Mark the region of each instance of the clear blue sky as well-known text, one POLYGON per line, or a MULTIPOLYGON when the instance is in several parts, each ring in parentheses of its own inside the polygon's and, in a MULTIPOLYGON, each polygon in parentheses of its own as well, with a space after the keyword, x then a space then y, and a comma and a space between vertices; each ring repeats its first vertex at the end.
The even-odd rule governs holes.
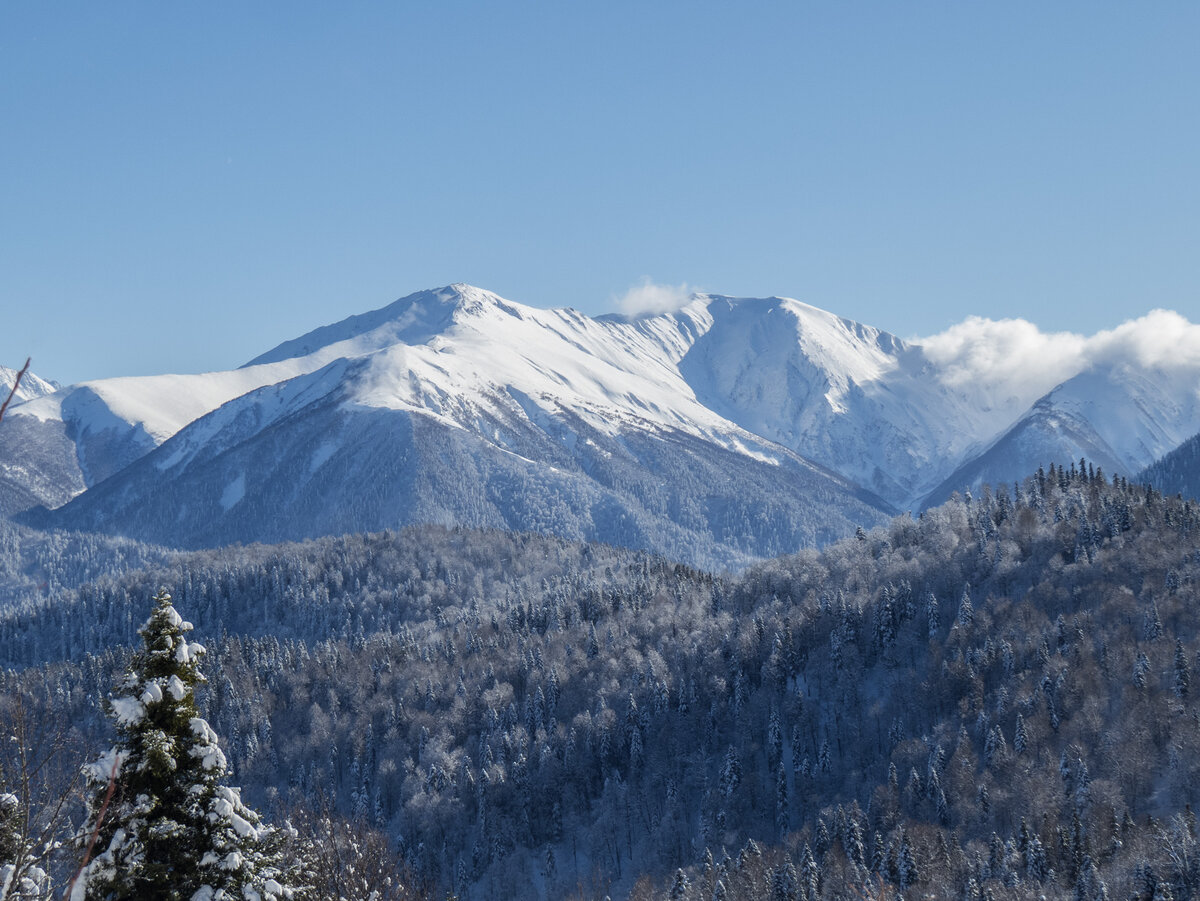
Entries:
POLYGON ((1025 317, 1045 328, 1091 332, 1160 306, 1200 320, 1200 3, 1084 2, 492 3, 16 3, 0 4, 0 358, 12 367, 32 353, 37 373, 60 380, 234 367, 286 338, 423 288, 464 280, 538 306, 571 305, 595 315, 642 277, 728 294, 791 296, 906 336, 936 332, 969 314, 1025 317))

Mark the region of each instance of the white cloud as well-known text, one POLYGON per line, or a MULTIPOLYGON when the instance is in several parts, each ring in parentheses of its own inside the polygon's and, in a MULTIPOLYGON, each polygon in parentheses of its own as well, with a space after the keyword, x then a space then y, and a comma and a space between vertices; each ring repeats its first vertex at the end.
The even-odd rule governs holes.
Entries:
POLYGON ((1200 366, 1200 325, 1193 324, 1174 311, 1157 309, 1137 319, 1128 321, 1109 331, 1100 332, 1089 340, 1090 363, 1115 363, 1126 362, 1136 365, 1164 370, 1189 369, 1200 366))
POLYGON ((928 358, 941 369, 943 382, 956 386, 981 385, 1002 386, 1006 392, 1036 398, 1073 376, 1097 365, 1129 365, 1165 370, 1200 368, 1200 325, 1192 324, 1174 311, 1156 310, 1091 336, 1067 332, 1047 333, 1028 321, 1019 319, 992 320, 973 316, 939 334, 914 340, 922 345, 928 358))
POLYGON ((691 290, 685 283, 675 286, 655 284, 646 276, 640 281, 615 300, 615 305, 620 312, 630 316, 671 312, 682 308, 691 298, 691 290))
POLYGON ((1019 319, 992 320, 973 316, 939 334, 918 340, 929 359, 941 368, 943 381, 954 386, 984 383, 1004 386, 1018 396, 1039 396, 1084 369, 1084 349, 1088 339, 1073 333, 1042 333, 1034 323, 1019 319))

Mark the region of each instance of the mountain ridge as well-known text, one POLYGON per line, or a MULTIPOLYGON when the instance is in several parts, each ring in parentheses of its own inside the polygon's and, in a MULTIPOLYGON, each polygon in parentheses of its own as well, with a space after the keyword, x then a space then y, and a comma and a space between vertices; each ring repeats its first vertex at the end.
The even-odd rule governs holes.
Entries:
MULTIPOLYGON (((242 444, 283 455, 269 482, 287 497, 270 497, 243 472, 221 471, 225 506, 217 504, 214 523, 242 502, 288 510, 308 488, 279 480, 285 469, 307 486, 329 460, 354 457, 335 437, 355 413, 408 418, 399 440, 429 472, 442 472, 440 487, 409 471, 404 484, 423 486, 420 506, 438 521, 491 526, 540 521, 513 490, 534 472, 567 501, 556 519, 571 537, 621 536, 621 530, 596 529, 584 499, 602 497, 642 524, 634 533, 700 529, 700 543, 712 554, 722 512, 695 513, 706 491, 737 507, 726 487, 698 486, 681 470, 693 465, 732 485, 744 478, 756 502, 772 506, 761 466, 786 468, 786 502, 811 506, 814 495, 834 500, 801 528, 794 519, 759 550, 802 535, 808 541, 830 532, 818 519, 852 530, 897 510, 919 508, 983 481, 1007 482, 1013 465, 1023 474, 1049 463, 1086 456, 1129 476, 1200 429, 1200 365, 1176 365, 1170 374, 1119 362, 1083 369, 1044 394, 1033 381, 975 382, 919 344, 792 299, 697 294, 676 311, 589 317, 571 308, 533 309, 472 285, 457 284, 415 293, 281 343, 236 370, 188 376, 165 375, 85 382, 15 407, 0 434, 0 448, 33 447, 35 460, 8 478, 5 513, 41 505, 58 510, 38 520, 73 527, 118 528, 115 511, 105 516, 98 500, 152 496, 187 507, 169 483, 194 465, 233 460, 242 444), (459 468, 478 481, 463 493, 445 483, 455 475, 426 453, 436 447, 474 462, 459 468), (307 462, 269 437, 286 433, 307 436, 307 462), (647 479, 677 494, 674 507, 653 497, 647 479), (501 509, 489 497, 497 491, 518 506, 501 509), (458 499, 445 506, 432 500, 441 490, 458 499), (324 424, 293 422, 312 413, 324 424)), ((358 487, 326 484, 328 505, 357 496, 358 487)), ((255 540, 253 530, 238 529, 238 540, 255 540)), ((759 551, 737 546, 734 558, 759 551)), ((371 521, 375 529, 405 521, 371 521)))

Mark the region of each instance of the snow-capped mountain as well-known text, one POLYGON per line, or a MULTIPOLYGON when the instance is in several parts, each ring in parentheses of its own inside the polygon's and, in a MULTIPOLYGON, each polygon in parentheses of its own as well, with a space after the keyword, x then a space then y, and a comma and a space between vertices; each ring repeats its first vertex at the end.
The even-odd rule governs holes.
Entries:
POLYGON ((722 417, 697 400, 676 364, 689 346, 687 323, 594 320, 572 310, 539 310, 515 304, 467 285, 410 296, 376 313, 355 317, 280 346, 235 373, 291 370, 297 373, 220 405, 53 515, 55 525, 106 530, 185 545, 294 538, 330 532, 385 528, 423 521, 541 530, 574 537, 653 547, 683 559, 735 566, 753 557, 821 542, 883 517, 888 505, 855 484, 722 417))
POLYGON ((588 317, 572 309, 534 309, 468 285, 419 293, 287 341, 232 372, 106 380, 80 384, 18 406, 0 430, 0 454, 21 445, 28 463, 9 495, 61 509, 41 520, 189 545, 290 538, 427 521, 526 529, 652 547, 688 560, 737 564, 751 557, 816 542, 986 480, 1006 483, 1051 462, 1086 456, 1107 470, 1131 475, 1200 429, 1200 366, 1174 365, 1170 370, 1114 360, 1076 373, 1045 395, 1045 385, 971 381, 922 346, 793 300, 696 295, 680 310, 652 315, 588 317))
POLYGON ((249 366, 232 371, 185 375, 166 375, 113 378, 80 383, 58 390, 38 380, 49 389, 10 409, 0 431, 0 514, 6 515, 38 505, 55 508, 144 456, 191 422, 246 392, 323 366, 322 356, 318 355, 269 365, 249 366))
POLYGON ((1011 393, 1004 404, 995 405, 947 383, 919 346, 910 345, 895 336, 789 299, 740 299, 704 295, 678 313, 665 318, 689 322, 696 337, 678 367, 698 399, 733 422, 840 472, 902 509, 912 508, 974 447, 1006 426, 1033 398, 1011 393))
POLYGON ((942 502, 955 491, 976 490, 983 484, 1011 484, 1050 462, 1063 463, 1085 458, 1109 475, 1118 474, 1131 477, 1200 431, 1200 374, 1187 367, 1139 369, 1124 361, 1090 368, 1051 390, 981 454, 965 462, 926 498, 927 506, 942 502))
MULTIPOLYGON (((41 378, 31 371, 27 371, 21 378, 21 382, 13 396, 11 403, 17 404, 51 393, 57 389, 56 385, 41 378)), ((20 370, 13 369, 0 365, 0 403, 8 397, 20 370)))
MULTIPOLYGON (((61 464, 70 454, 65 447, 56 447, 43 454, 34 452, 32 441, 7 442, 14 430, 0 426, 0 515, 27 508, 48 498, 58 498, 60 504, 75 493, 59 486, 73 485, 73 473, 70 467, 61 464)), ((13 393, 4 420, 9 422, 21 404, 56 391, 56 386, 28 370, 22 377, 14 393, 13 388, 20 370, 0 366, 0 405, 13 393)))

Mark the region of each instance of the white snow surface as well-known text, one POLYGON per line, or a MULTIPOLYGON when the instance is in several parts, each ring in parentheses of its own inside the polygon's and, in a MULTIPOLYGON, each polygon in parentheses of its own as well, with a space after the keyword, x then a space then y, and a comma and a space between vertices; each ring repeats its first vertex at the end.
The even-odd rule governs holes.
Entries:
MULTIPOLYGON (((248 391, 293 377, 321 366, 312 357, 275 364, 208 373, 124 377, 81 382, 11 409, 12 415, 34 417, 44 421, 63 418, 63 404, 67 397, 84 389, 92 389, 109 414, 133 426, 139 426, 157 443, 163 442, 189 423, 248 391)), ((78 429, 86 430, 95 423, 88 418, 74 423, 78 429)), ((108 422, 97 416, 95 421, 106 428, 108 422)))
MULTIPOLYGON (((11 415, 62 419, 65 399, 85 389, 96 396, 89 404, 71 404, 75 432, 112 427, 113 417, 157 446, 207 413, 156 466, 170 471, 211 455, 215 445, 266 427, 325 397, 347 410, 382 408, 415 412, 473 432, 485 418, 525 417, 541 425, 575 416, 609 436, 627 429, 681 431, 759 459, 775 461, 782 445, 872 490, 899 508, 913 507, 960 464, 976 455, 1016 422, 1063 376, 1052 398, 1087 418, 1133 473, 1200 429, 1200 354, 1168 369, 1151 370, 1127 360, 1102 367, 1075 351, 1034 378, 1026 368, 996 364, 980 371, 978 361, 987 361, 986 329, 976 328, 969 338, 929 339, 929 349, 792 299, 696 295, 680 308, 650 315, 589 317, 569 308, 543 310, 515 303, 480 288, 459 284, 411 295, 380 309, 321 328, 279 346, 238 370, 192 375, 168 375, 89 381, 22 404, 11 415), (1121 404, 1111 403, 1112 385, 1120 385, 1121 404)), ((245 477, 235 475, 221 490, 221 505, 227 511, 245 496, 245 477)), ((311 455, 310 474, 338 454, 338 435, 330 435, 311 455)), ((484 436, 504 450, 503 435, 484 436)))
MULTIPOLYGON (((365 406, 426 411, 451 424, 470 427, 476 408, 495 407, 498 398, 518 392, 547 414, 569 409, 603 432, 615 435, 623 422, 652 423, 710 437, 741 431, 699 403, 675 366, 670 346, 650 339, 640 330, 625 323, 596 321, 572 310, 543 310, 515 305, 478 289, 456 286, 462 298, 445 329, 421 345, 391 344, 369 352, 369 364, 358 377, 346 403, 365 406)), ((375 347, 377 331, 353 340, 358 346, 375 347)))
POLYGON ((148 706, 155 703, 160 703, 164 696, 163 687, 156 679, 146 682, 140 699, 142 704, 148 706))
POLYGON ((179 679, 177 675, 172 674, 167 681, 166 689, 176 701, 181 701, 187 693, 187 686, 179 679))
POLYGON ((1114 457, 1132 473, 1169 452, 1200 430, 1200 382, 1193 371, 1176 367, 1151 370, 1139 369, 1124 361, 1110 366, 1098 366, 1081 373, 1050 392, 1048 398, 1054 407, 1087 420, 1112 450, 1114 457))
POLYGON ((95 783, 106 784, 110 778, 115 778, 119 773, 121 767, 128 756, 128 752, 122 751, 115 747, 111 748, 95 760, 84 765, 82 769, 87 777, 95 783))
MULTIPOLYGON (((58 388, 54 384, 43 379, 31 371, 27 371, 21 378, 21 382, 13 396, 9 410, 14 410, 16 405, 54 392, 58 388)), ((8 397, 20 370, 0 366, 0 404, 8 397)))
POLYGON ((197 741, 189 752, 200 759, 202 768, 209 770, 221 772, 225 770, 227 763, 223 753, 219 748, 217 735, 204 718, 194 717, 189 720, 190 728, 197 741))
POLYGON ((143 702, 137 698, 126 696, 112 699, 110 703, 118 726, 134 726, 144 718, 145 710, 143 702))

